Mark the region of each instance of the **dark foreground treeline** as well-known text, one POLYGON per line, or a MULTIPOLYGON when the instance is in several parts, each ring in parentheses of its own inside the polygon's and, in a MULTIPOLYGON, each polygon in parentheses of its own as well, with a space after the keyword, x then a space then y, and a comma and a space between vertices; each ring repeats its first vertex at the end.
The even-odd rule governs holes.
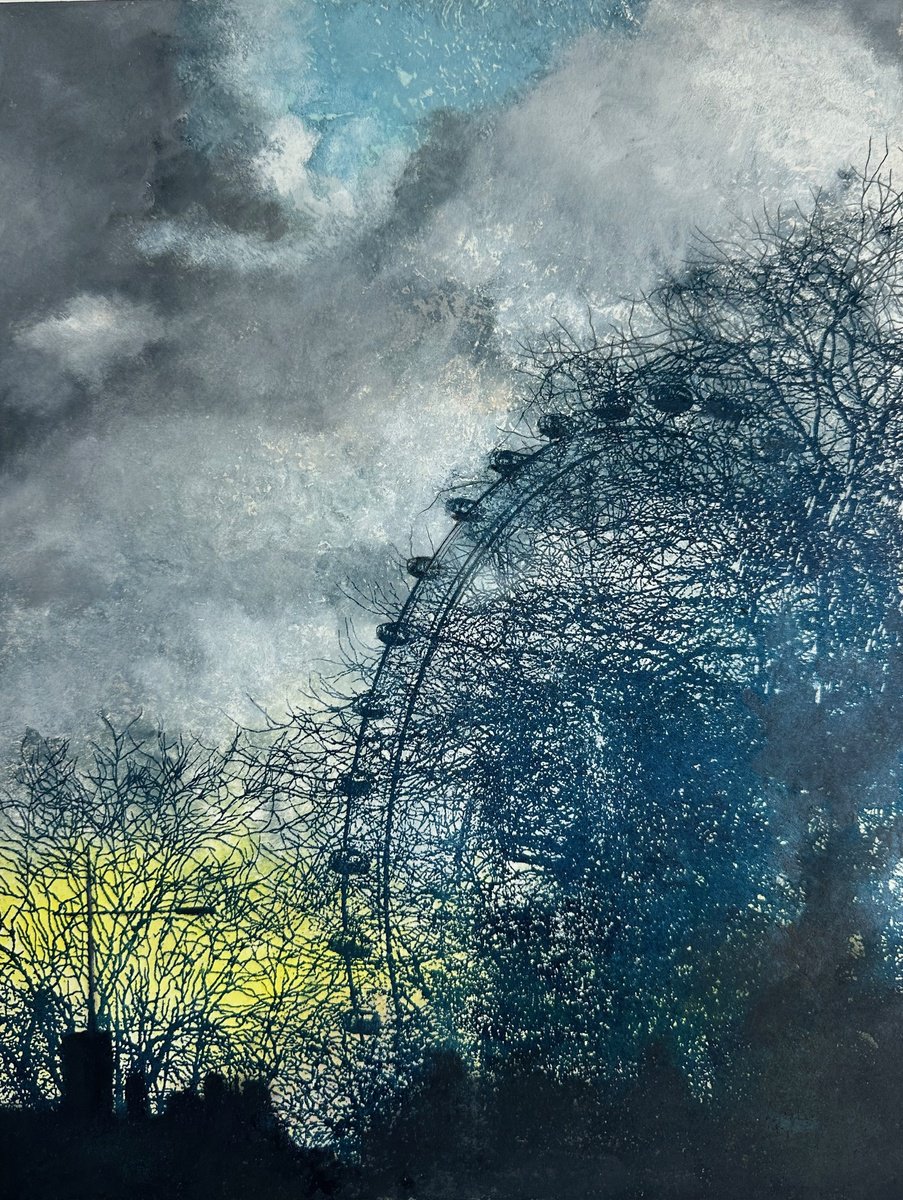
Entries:
POLYGON ((329 1152, 296 1147, 274 1116, 268 1093, 254 1084, 242 1086, 227 1084, 220 1075, 210 1074, 201 1093, 186 1091, 173 1094, 161 1116, 146 1116, 140 1103, 120 1117, 86 1119, 59 1111, 0 1110, 0 1197, 4 1200, 163 1200, 167 1198, 245 1200, 332 1196, 339 1190, 343 1176, 339 1161, 329 1152))
POLYGON ((406 1088, 373 1106, 354 1158, 294 1145, 276 1121, 265 1088, 232 1086, 211 1075, 201 1093, 176 1093, 161 1116, 144 1118, 134 1106, 131 1116, 91 1123, 54 1113, 7 1111, 0 1114, 0 1196, 5 1200, 162 1200, 289 1198, 423 1200, 605 1200, 767 1200, 896 1200, 903 1195, 903 1000, 890 993, 858 994, 846 984, 810 993, 799 983, 761 998, 737 1041, 734 1061, 707 1097, 692 1096, 664 1041, 651 1046, 638 1076, 614 1095, 585 1083, 553 1079, 513 1052, 471 1076, 455 1052, 435 1049, 406 1088))
POLYGON ((856 997, 840 986, 833 994, 808 994, 801 988, 762 997, 734 1048, 734 1058, 707 1096, 692 1095, 665 1042, 651 1045, 637 1078, 612 1097, 581 1083, 555 1081, 523 1064, 511 1063, 480 1081, 469 1078, 454 1054, 435 1054, 419 1082, 374 1121, 365 1148, 364 1186, 367 1195, 435 1198, 494 1197, 516 1200, 670 1200, 899 1200, 903 1195, 903 1002, 894 995, 856 997))

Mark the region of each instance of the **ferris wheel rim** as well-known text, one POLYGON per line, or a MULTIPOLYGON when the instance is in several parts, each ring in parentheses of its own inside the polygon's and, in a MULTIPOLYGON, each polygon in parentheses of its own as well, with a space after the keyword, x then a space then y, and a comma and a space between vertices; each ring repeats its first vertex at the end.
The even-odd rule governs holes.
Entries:
MULTIPOLYGON (((492 524, 491 533, 478 539, 452 577, 444 598, 437 608, 425 649, 420 656, 414 684, 405 689, 404 712, 396 720, 397 735, 389 771, 389 793, 387 799, 374 910, 382 924, 381 937, 393 1008, 397 1017, 401 1016, 402 1006, 395 964, 391 893, 391 847, 402 757, 412 715, 437 646, 436 634, 447 622, 474 574, 512 522, 549 484, 550 478, 545 474, 542 480, 525 492, 520 492, 515 502, 505 508, 492 524)), ((521 478, 523 472, 544 464, 557 452, 563 459, 551 479, 556 480, 602 453, 598 444, 576 457, 569 451, 574 444, 585 441, 595 430, 586 430, 567 439, 551 440, 532 454, 525 455, 516 477, 521 478)), ((409 620, 427 584, 426 578, 419 578, 401 608, 395 623, 399 625, 409 620)), ((393 660, 397 644, 386 644, 370 686, 371 694, 375 693, 379 682, 393 660)), ((463 523, 456 523, 443 540, 432 561, 444 558, 463 535, 463 523)), ((361 720, 355 740, 351 771, 357 770, 362 758, 369 719, 365 716, 361 720)), ((341 882, 342 929, 346 936, 350 925, 348 907, 351 880, 344 875, 341 882)), ((349 796, 346 801, 341 845, 346 849, 351 843, 354 802, 349 796)), ((356 1012, 361 1007, 353 965, 346 960, 346 977, 351 1006, 356 1012)), ((503 477, 493 482, 474 499, 478 506, 499 493, 511 479, 503 477)), ((609 430, 617 436, 621 431, 609 430)))
MULTIPOLYGON (((559 462, 552 476, 544 472, 538 481, 517 492, 514 500, 496 512, 486 531, 480 534, 452 575, 438 604, 430 604, 431 626, 425 647, 415 661, 414 682, 404 687, 402 712, 392 719, 396 732, 387 771, 387 799, 375 865, 377 873, 369 909, 382 930, 377 934, 389 982, 388 990, 394 1015, 396 1040, 404 1012, 396 964, 392 893, 392 843, 401 775, 401 763, 412 717, 438 646, 437 634, 446 624, 476 572, 520 513, 555 481, 611 450, 612 444, 625 444, 625 420, 592 423, 592 413, 585 424, 568 417, 568 435, 547 438, 546 444, 531 453, 510 452, 517 461, 517 470, 504 473, 472 498, 473 510, 478 510, 489 501, 504 494, 505 484, 515 484, 558 457, 559 462)), ((646 447, 649 434, 660 452, 663 432, 668 430, 667 445, 678 452, 678 461, 695 447, 682 423, 663 425, 660 412, 651 420, 629 421, 630 445, 646 447)), ((409 624, 423 597, 427 596, 437 572, 430 570, 416 578, 392 625, 393 630, 409 624)), ((410 638, 387 638, 367 694, 373 697, 396 657, 396 652, 406 646, 410 655, 410 638)), ((457 520, 429 561, 440 565, 464 536, 470 520, 457 520)), ((367 731, 373 719, 364 711, 356 731, 349 775, 358 771, 366 751, 367 731)), ((352 1012, 363 1012, 355 968, 349 955, 344 962, 348 996, 352 1012)), ((341 878, 341 916, 343 937, 353 931, 349 911, 351 880, 346 873, 341 878)), ((346 793, 341 844, 346 851, 351 844, 356 799, 346 793)))

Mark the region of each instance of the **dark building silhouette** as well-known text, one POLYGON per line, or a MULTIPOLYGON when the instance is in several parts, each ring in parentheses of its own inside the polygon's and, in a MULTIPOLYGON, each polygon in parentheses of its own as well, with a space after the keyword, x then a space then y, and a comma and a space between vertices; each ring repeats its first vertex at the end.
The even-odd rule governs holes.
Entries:
POLYGON ((143 1073, 138 1070, 132 1070, 127 1076, 125 1081, 124 1092, 127 1114, 130 1121, 138 1121, 147 1119, 150 1115, 149 1094, 147 1081, 143 1073))
POLYGON ((113 1108, 113 1051, 111 1033, 104 1031, 82 1031, 65 1035, 61 1041, 62 1087, 62 1107, 65 1114, 79 1118, 99 1118, 111 1116, 113 1108))

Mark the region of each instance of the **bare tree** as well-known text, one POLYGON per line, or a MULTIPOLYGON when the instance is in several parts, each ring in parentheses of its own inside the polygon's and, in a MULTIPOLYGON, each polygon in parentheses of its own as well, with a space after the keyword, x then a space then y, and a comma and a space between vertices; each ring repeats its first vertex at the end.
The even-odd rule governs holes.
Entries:
POLYGON ((8 1095, 28 1104, 54 1091, 54 1040, 84 1012, 80 901, 82 863, 92 848, 103 917, 98 960, 101 1015, 160 1089, 194 1083, 212 1066, 264 1075, 298 1124, 319 1108, 322 1133, 342 1140, 375 1097, 411 1075, 428 1044, 453 1042, 474 1063, 525 1056, 560 1074, 612 1081, 635 1071, 651 1038, 670 1039, 700 1093, 710 1086, 721 1036, 742 1018, 753 988, 784 974, 815 989, 897 980, 902 955, 892 916, 900 849, 903 650, 903 199, 880 164, 814 200, 812 211, 777 213, 730 243, 702 243, 686 270, 637 304, 625 326, 584 343, 560 330, 530 357, 529 434, 491 455, 491 478, 463 481, 444 497, 452 527, 439 548, 406 564, 414 583, 402 605, 382 611, 375 659, 348 645, 337 678, 290 720, 217 752, 176 739, 111 730, 83 768, 65 746, 28 740, 2 812, 3 988, 11 995, 1 1052, 8 1095), (175 908, 213 906, 217 919, 183 923, 175 908))
POLYGON ((698 1087, 704 1087, 719 1026, 736 1020, 748 998, 752 959, 774 975, 779 962, 815 986, 853 971, 892 974, 895 952, 888 906, 900 835, 901 669, 903 386, 902 200, 880 163, 816 199, 812 211, 777 213, 730 243, 703 243, 685 271, 637 304, 626 326, 586 345, 560 331, 531 357, 533 437, 493 454, 493 479, 456 487, 446 502, 455 526, 436 553, 411 560, 412 594, 376 631, 385 648, 366 691, 336 713, 323 743, 335 788, 332 814, 335 911, 351 944, 345 962, 350 1021, 383 1014, 386 1055, 428 1038, 456 1037, 475 1054, 527 1047, 563 1069, 612 1075, 630 1067, 653 1034, 676 1040, 698 1087), (355 949, 361 929, 379 950, 363 957, 355 949))
POLYGON ((4 1099, 32 1106, 52 1097, 60 1085, 57 1050, 61 1034, 87 1021, 86 877, 89 861, 93 885, 93 931, 96 944, 96 1021, 114 1034, 119 1088, 128 1070, 141 1070, 156 1098, 175 1088, 196 1088, 211 1069, 261 1077, 272 1084, 304 1037, 320 988, 307 946, 316 937, 316 920, 300 901, 304 871, 295 864, 290 892, 271 830, 282 795, 265 753, 251 754, 239 739, 219 751, 133 723, 121 731, 107 724, 104 738, 92 745, 84 767, 66 745, 28 734, 0 811, 0 892, 3 958, 0 979, 7 997, 1 1042, 4 1099), (290 897, 292 914, 279 906, 290 897))

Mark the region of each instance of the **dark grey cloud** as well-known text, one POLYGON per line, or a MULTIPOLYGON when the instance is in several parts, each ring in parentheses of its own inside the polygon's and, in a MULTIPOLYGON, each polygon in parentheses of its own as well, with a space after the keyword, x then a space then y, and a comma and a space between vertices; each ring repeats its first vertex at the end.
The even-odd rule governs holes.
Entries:
POLYGON ((247 692, 276 705, 302 687, 315 659, 335 651, 349 581, 392 577, 391 540, 432 497, 437 474, 428 431, 448 465, 468 441, 490 438, 494 408, 469 373, 475 347, 487 380, 493 314, 487 300, 446 279, 433 287, 391 259, 397 239, 413 234, 451 193, 465 150, 455 117, 437 117, 422 150, 398 177, 381 230, 356 232, 311 259, 305 240, 310 220, 273 191, 254 164, 266 140, 254 102, 225 85, 211 94, 216 62, 228 49, 229 25, 200 26, 183 4, 147 3, 0 10, 0 33, 6 58, 0 161, 19 169, 4 173, 6 275, 0 282, 0 379, 7 458, 0 493, 5 737, 32 723, 55 733, 75 732, 97 707, 121 713, 145 706, 179 724, 217 724, 223 709, 241 713, 247 692), (201 102, 213 106, 218 132, 199 151, 188 117, 201 102), (462 376, 456 411, 442 411, 441 370, 462 376), (172 227, 188 246, 144 251, 140 241, 172 227))
POLYGON ((155 155, 154 145, 177 116, 179 100, 166 49, 177 11, 175 4, 150 2, 142 4, 83 5, 26 5, 0 7, 0 49, 3 73, 3 101, 0 110, 0 152, 5 167, 0 178, 4 269, 0 283, 0 303, 5 318, 54 304, 89 281, 99 288, 122 277, 116 251, 125 225, 147 213, 151 199, 147 186, 155 155))
POLYGON ((186 111, 192 99, 178 68, 185 48, 185 4, 172 0, 141 0, 132 3, 0 5, 0 55, 2 59, 2 100, 0 104, 0 227, 4 268, 0 278, 0 403, 3 407, 4 445, 8 452, 29 441, 39 443, 61 418, 77 423, 89 419, 90 402, 78 373, 60 373, 59 365, 14 335, 25 322, 61 315, 74 296, 113 294, 137 301, 169 302, 181 285, 169 265, 136 261, 134 231, 145 222, 180 214, 189 203, 225 228, 252 229, 274 237, 282 227, 278 202, 256 187, 247 163, 262 141, 252 112, 230 112, 233 145, 210 158, 185 140, 186 111))
MULTIPOLYGON (((55 734, 79 731, 97 707, 121 714, 142 707, 174 724, 219 729, 223 710, 242 716, 248 692, 275 708, 297 693, 316 661, 336 653, 336 630, 349 615, 372 642, 372 622, 345 597, 349 581, 395 586, 397 549, 425 548, 445 527, 429 503, 453 470, 474 471, 516 404, 520 384, 509 368, 519 340, 556 316, 579 322, 587 306, 642 287, 683 253, 695 224, 715 228, 768 197, 804 197, 885 125, 899 76, 842 23, 781 8, 781 21, 765 20, 759 7, 659 1, 643 35, 632 40, 583 39, 530 91, 503 110, 476 116, 439 112, 423 130, 419 147, 374 173, 360 199, 312 183, 304 169, 305 128, 239 77, 244 47, 224 5, 141 3, 0 7, 0 246, 0 387, 6 455, 0 486, 0 565, 3 569, 0 736, 34 725, 55 734)), ((244 39, 276 13, 282 0, 248 0, 233 7, 244 39)))
POLYGON ((856 26, 865 30, 876 47, 890 55, 899 57, 903 48, 903 8, 899 0, 843 0, 843 7, 856 26))

